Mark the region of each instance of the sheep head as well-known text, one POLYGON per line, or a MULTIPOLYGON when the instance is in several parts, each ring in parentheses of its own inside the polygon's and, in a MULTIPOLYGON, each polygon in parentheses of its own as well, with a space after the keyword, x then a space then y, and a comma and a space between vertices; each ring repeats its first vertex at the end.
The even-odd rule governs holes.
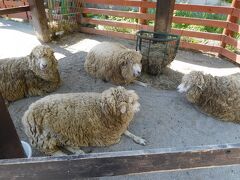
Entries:
POLYGON ((58 82, 60 79, 60 77, 58 69, 58 63, 54 55, 54 54, 53 50, 49 47, 44 45, 38 45, 40 46, 36 46, 32 51, 30 55, 30 59, 29 66, 30 68, 34 73, 35 74, 41 78, 48 81, 58 82))
POLYGON ((190 73, 183 76, 182 81, 182 82, 177 88, 180 93, 186 93, 187 98, 191 103, 197 102, 203 92, 204 88, 206 87, 206 83, 205 81, 203 72, 198 71, 194 71, 190 73))
POLYGON ((133 114, 139 110, 140 105, 138 101, 139 98, 135 91, 131 90, 127 90, 123 87, 120 86, 116 88, 111 88, 107 90, 105 90, 102 94, 102 109, 104 113, 113 116, 123 116, 131 114, 133 114))
POLYGON ((137 78, 137 77, 141 75, 142 66, 141 62, 142 56, 138 51, 127 49, 129 50, 124 50, 118 54, 118 65, 120 68, 121 74, 124 79, 126 79, 126 81, 130 82, 137 78))

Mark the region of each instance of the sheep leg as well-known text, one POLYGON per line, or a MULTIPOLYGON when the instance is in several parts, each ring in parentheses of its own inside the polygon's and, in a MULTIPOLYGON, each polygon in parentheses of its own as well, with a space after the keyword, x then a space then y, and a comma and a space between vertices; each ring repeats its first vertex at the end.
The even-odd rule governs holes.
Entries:
POLYGON ((141 86, 146 87, 148 87, 148 84, 146 83, 140 82, 142 81, 134 80, 134 83, 141 86))
POLYGON ((67 156, 67 154, 66 154, 60 150, 57 151, 51 154, 53 156, 67 156))
POLYGON ((75 155, 80 155, 85 154, 85 152, 79 148, 67 146, 68 147, 63 147, 66 149, 71 152, 75 155))
POLYGON ((125 135, 130 138, 136 143, 142 145, 144 145, 145 147, 146 143, 146 140, 140 137, 133 134, 127 130, 124 132, 124 136, 125 135))

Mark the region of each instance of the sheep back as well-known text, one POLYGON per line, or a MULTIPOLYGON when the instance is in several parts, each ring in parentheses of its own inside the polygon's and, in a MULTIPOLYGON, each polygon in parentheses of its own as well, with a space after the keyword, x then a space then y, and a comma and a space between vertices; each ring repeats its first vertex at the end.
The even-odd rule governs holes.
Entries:
MULTIPOLYGON (((188 91, 186 95, 187 99, 191 102, 195 103, 199 106, 202 111, 219 118, 225 121, 240 122, 240 81, 233 76, 214 77, 211 75, 202 75, 202 83, 198 83, 198 87, 193 85, 188 91)), ((197 77, 195 80, 193 77, 192 81, 196 81, 197 81, 197 77)))
MULTIPOLYGON (((59 94, 47 96, 33 103, 25 113, 22 120, 26 134, 29 138, 32 145, 38 148, 42 151, 48 154, 56 150, 58 145, 78 147, 83 146, 107 146, 119 142, 121 136, 126 130, 130 122, 133 118, 134 113, 131 108, 131 104, 129 102, 128 113, 121 115, 118 113, 118 109, 123 102, 116 102, 112 96, 113 90, 109 91, 106 91, 102 93, 81 93, 59 94)), ((133 96, 131 98, 137 98, 133 96)))
POLYGON ((84 66, 86 71, 92 76, 101 79, 105 81, 110 81, 116 84, 127 84, 133 82, 133 80, 137 78, 135 76, 134 78, 132 71, 129 69, 133 67, 132 66, 128 66, 124 71, 123 68, 122 68, 124 64, 127 64, 127 61, 131 59, 134 63, 142 64, 141 63, 141 61, 142 55, 138 52, 134 50, 129 49, 122 45, 117 43, 104 42, 97 45, 90 50, 86 58, 86 60, 84 66))

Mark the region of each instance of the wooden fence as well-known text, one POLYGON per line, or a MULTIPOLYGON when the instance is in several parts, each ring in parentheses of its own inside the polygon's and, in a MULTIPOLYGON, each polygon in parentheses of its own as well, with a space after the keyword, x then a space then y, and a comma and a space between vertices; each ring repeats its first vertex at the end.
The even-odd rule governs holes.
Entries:
MULTIPOLYGON (((7 8, 13 8, 18 7, 25 6, 29 4, 28 1, 29 0, 0 0, 0 9, 7 8)), ((13 18, 18 18, 26 20, 29 20, 30 18, 30 13, 28 12, 19 12, 21 13, 11 14, 6 15, 6 17, 13 18)))
MULTIPOLYGON (((207 52, 217 53, 218 54, 228 58, 237 63, 240 63, 240 56, 235 52, 231 51, 226 48, 226 44, 238 49, 240 48, 240 41, 233 37, 233 33, 240 33, 240 27, 237 22, 240 16, 240 0, 233 0, 232 7, 198 5, 180 4, 175 4, 175 10, 178 10, 194 12, 202 12, 216 14, 223 14, 228 16, 227 20, 222 21, 220 20, 215 20, 196 18, 173 16, 173 23, 188 24, 223 28, 224 30, 223 34, 213 33, 192 31, 188 30, 176 29, 172 29, 172 33, 187 37, 199 38, 208 40, 219 41, 218 45, 210 45, 194 43, 183 41, 181 43, 181 47, 190 49, 201 50, 207 52)), ((136 30, 153 30, 153 26, 147 25, 146 21, 154 21, 156 15, 148 13, 148 8, 156 8, 156 2, 149 2, 145 0, 121 0, 123 1, 115 0, 85 0, 85 2, 96 8, 88 8, 89 6, 82 8, 82 12, 84 15, 80 22, 84 23, 98 25, 108 26, 120 28, 126 28, 136 30), (88 14, 95 15, 103 15, 110 16, 131 18, 138 19, 138 23, 122 22, 118 21, 94 18, 89 17, 88 14), (139 8, 139 12, 132 12, 119 10, 105 9, 97 7, 97 5, 106 5, 126 7, 134 7, 139 8)), ((136 38, 134 34, 118 32, 106 30, 100 30, 95 28, 85 27, 82 26, 80 29, 81 32, 88 33, 98 34, 134 40, 136 38)), ((16 1, 8 0, 2 0, 0 3, 0 9, 3 5, 2 1, 6 5, 12 4, 10 2, 17 4, 17 3, 21 2, 23 5, 27 0, 16 1)))
MULTIPOLYGON (((240 2, 239 0, 234 1, 232 7, 212 6, 182 4, 175 4, 175 10, 179 10, 195 12, 201 12, 217 14, 221 14, 228 15, 228 21, 215 20, 195 18, 175 16, 173 18, 173 23, 198 25, 223 28, 225 29, 224 34, 202 32, 190 31, 188 30, 172 29, 172 33, 178 34, 182 36, 190 37, 199 38, 210 40, 219 41, 219 46, 192 43, 183 41, 181 43, 181 48, 186 48, 205 51, 219 54, 224 56, 230 59, 235 62, 240 63, 240 55, 225 48, 226 44, 238 49, 240 46, 240 41, 232 37, 233 33, 228 33, 231 32, 240 33, 240 26, 236 23, 239 18, 240 14, 240 10, 238 9, 240 2)), ((141 22, 145 20, 154 20, 156 15, 147 13, 146 9, 151 8, 156 8, 156 2, 137 1, 127 0, 122 1, 114 0, 85 0, 86 3, 93 4, 111 5, 116 6, 121 6, 138 7, 142 11, 136 12, 131 12, 115 10, 94 8, 83 8, 82 12, 85 14, 104 15, 120 17, 133 18, 137 18, 141 22)), ((145 23, 135 23, 123 22, 107 20, 100 19, 88 18, 85 16, 82 20, 83 23, 88 23, 97 25, 110 26, 122 28, 127 28, 137 30, 153 30, 153 26, 146 25, 145 23)), ((79 30, 86 33, 91 33, 104 35, 124 38, 129 39, 135 39, 135 35, 118 32, 108 31, 104 30, 100 30, 87 27, 83 27, 79 30)))

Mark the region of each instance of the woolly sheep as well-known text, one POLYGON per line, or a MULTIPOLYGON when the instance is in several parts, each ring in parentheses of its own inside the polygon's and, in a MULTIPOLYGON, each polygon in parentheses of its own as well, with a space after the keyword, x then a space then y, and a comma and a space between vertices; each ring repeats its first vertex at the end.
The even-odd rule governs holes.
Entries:
POLYGON ((195 104, 199 106, 202 111, 208 114, 212 115, 225 121, 240 122, 240 80, 235 76, 214 77, 214 76, 207 74, 205 75, 201 72, 195 71, 188 74, 183 77, 182 82, 178 87, 178 92, 186 92, 186 97, 190 102, 195 104))
POLYGON ((127 129, 129 124, 132 120, 134 115, 139 109, 138 96, 134 91, 126 89, 122 87, 115 88, 111 88, 100 93, 74 93, 49 95, 33 103, 25 113, 22 120, 26 135, 29 137, 30 143, 41 151, 49 155, 61 155, 64 153, 60 151, 59 146, 74 153, 81 152, 80 147, 91 146, 108 146, 119 142, 122 134, 126 135, 133 139, 136 142, 145 146, 145 140, 130 133, 127 129))
POLYGON ((141 73, 141 63, 142 55, 137 51, 129 49, 122 45, 118 43, 104 42, 99 44, 92 48, 88 54, 84 65, 85 69, 90 75, 94 77, 99 78, 105 81, 110 81, 115 84, 128 84, 134 81, 141 73))
POLYGON ((22 98, 30 96, 43 95, 47 93, 51 92, 55 90, 59 87, 60 83, 60 76, 58 70, 58 64, 56 59, 55 59, 53 50, 47 46, 40 45, 35 47, 29 55, 25 57, 4 59, 0 60, 0 92, 7 103, 9 101, 14 101, 22 98))

